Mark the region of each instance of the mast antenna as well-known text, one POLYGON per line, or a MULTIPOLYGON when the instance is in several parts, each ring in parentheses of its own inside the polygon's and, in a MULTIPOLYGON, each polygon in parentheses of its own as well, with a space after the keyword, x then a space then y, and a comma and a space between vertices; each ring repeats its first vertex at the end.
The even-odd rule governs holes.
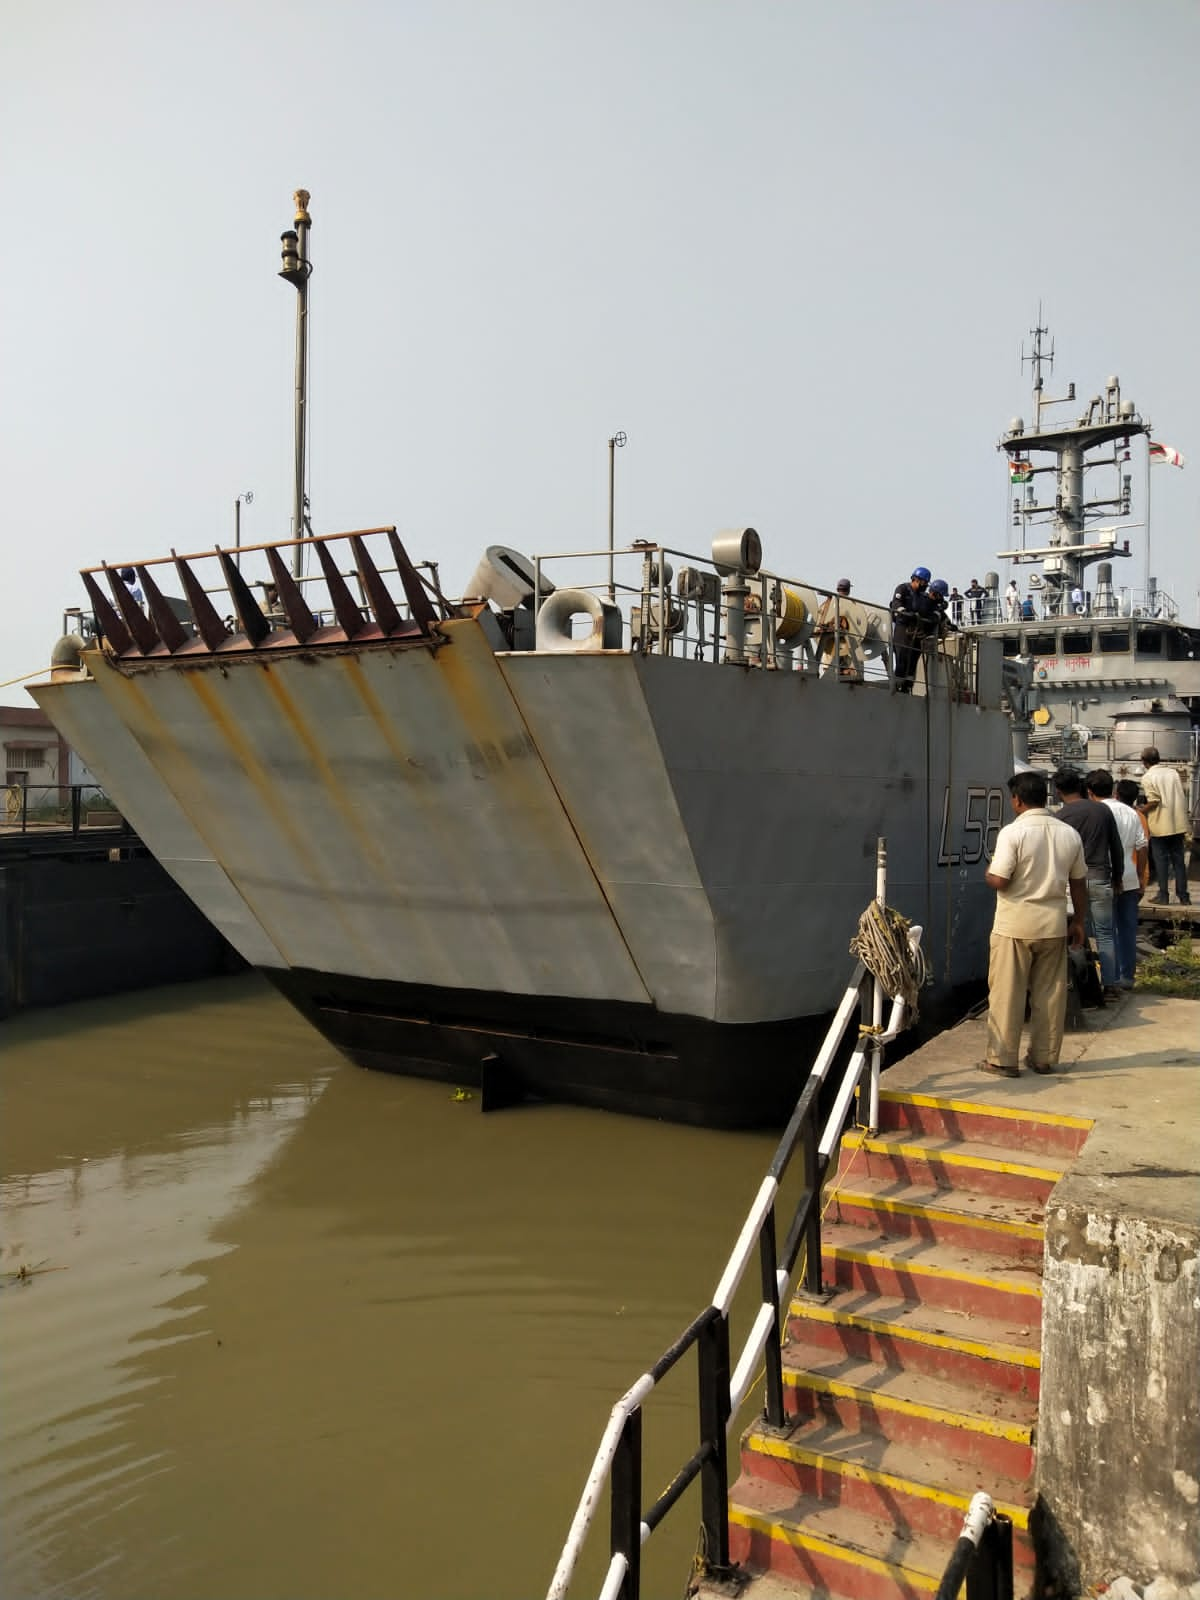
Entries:
POLYGON ((311 217, 308 210, 310 192, 301 189, 294 192, 295 227, 282 233, 282 266, 278 275, 295 286, 298 295, 297 304, 295 381, 295 437, 293 531, 297 543, 293 546, 293 574, 298 580, 303 572, 303 540, 305 534, 307 500, 304 492, 307 409, 307 344, 308 340, 307 291, 312 269, 307 246, 311 217))
POLYGON ((1033 341, 1032 352, 1026 356, 1023 341, 1021 349, 1021 365, 1023 369, 1027 363, 1032 367, 1034 376, 1033 391, 1034 415, 1034 432, 1040 431, 1040 413, 1042 408, 1044 387, 1043 366, 1052 372, 1054 361, 1054 344, 1051 336, 1048 351, 1043 342, 1050 330, 1042 323, 1043 309, 1039 301, 1037 325, 1029 332, 1033 341))

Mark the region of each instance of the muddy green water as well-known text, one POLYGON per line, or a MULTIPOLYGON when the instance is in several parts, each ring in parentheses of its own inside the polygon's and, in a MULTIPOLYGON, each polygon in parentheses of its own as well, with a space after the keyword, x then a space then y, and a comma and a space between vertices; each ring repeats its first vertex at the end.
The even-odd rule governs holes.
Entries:
MULTIPOLYGON (((775 1143, 770 1136, 716 1134, 567 1108, 526 1107, 487 1116, 443 1086, 364 1072, 344 1062, 256 977, 241 977, 64 1008, 0 1023, 0 1592, 6 1600, 190 1600, 330 1597, 527 1600, 544 1593, 611 1405, 708 1301, 775 1143)), ((646 1502, 696 1445, 694 1355, 646 1406, 646 1502)), ((682 1594, 699 1523, 694 1489, 646 1547, 645 1596, 682 1594)), ((594 1538, 571 1595, 595 1595, 604 1556, 594 1538)))

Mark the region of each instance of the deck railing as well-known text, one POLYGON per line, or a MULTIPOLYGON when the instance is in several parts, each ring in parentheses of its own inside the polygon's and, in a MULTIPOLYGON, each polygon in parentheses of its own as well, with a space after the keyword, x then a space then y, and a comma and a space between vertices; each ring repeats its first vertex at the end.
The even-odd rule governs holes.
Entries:
MULTIPOLYGON (((121 658, 304 647, 375 638, 437 641, 437 624, 473 598, 484 604, 489 592, 455 602, 444 596, 436 563, 411 561, 393 527, 180 554, 85 569, 82 575, 90 606, 67 612, 63 630, 89 640, 100 634, 121 658), (306 573, 294 578, 290 561, 296 544, 302 545, 306 573), (133 584, 123 584, 118 573, 133 568, 133 584)), ((765 571, 734 572, 712 559, 644 540, 623 549, 550 552, 528 561, 516 552, 502 552, 504 588, 527 586, 524 602, 509 618, 507 648, 540 649, 542 601, 568 599, 560 623, 568 649, 580 610, 590 608, 593 629, 603 607, 604 646, 775 670, 796 670, 844 682, 893 684, 888 609, 765 571)), ((927 655, 943 657, 948 691, 958 699, 975 693, 975 643, 964 633, 929 641, 927 655)))
MULTIPOLYGON (((878 1124, 878 1085, 883 1049, 906 1025, 905 999, 889 994, 861 960, 856 965, 806 1083, 719 1280, 711 1302, 613 1407, 548 1591, 547 1600, 564 1600, 607 1481, 610 1491, 609 1559, 600 1600, 640 1600, 640 1548, 692 1483, 700 1479, 703 1562, 708 1577, 730 1575, 728 1435, 761 1360, 765 1366, 765 1418, 773 1427, 785 1426, 781 1314, 797 1263, 802 1257, 801 1280, 805 1293, 821 1294, 821 1190, 857 1089, 865 1088, 870 1127, 878 1124), (694 1346, 697 1350, 699 1445, 648 1510, 642 1512, 642 1407, 660 1381, 694 1346), (760 1301, 736 1362, 731 1359, 730 1321, 735 1293, 755 1256, 759 1263, 760 1301), (861 1016, 859 1034, 827 1115, 822 1118, 819 1094, 856 1010, 861 1016), (803 1187, 781 1242, 777 1230, 776 1201, 795 1153, 801 1154, 803 1187), (885 1027, 884 1012, 888 997, 892 1007, 885 1027)), ((877 905, 886 904, 886 849, 881 839, 877 851, 877 905)), ((910 951, 916 957, 922 929, 914 926, 909 933, 910 951)))

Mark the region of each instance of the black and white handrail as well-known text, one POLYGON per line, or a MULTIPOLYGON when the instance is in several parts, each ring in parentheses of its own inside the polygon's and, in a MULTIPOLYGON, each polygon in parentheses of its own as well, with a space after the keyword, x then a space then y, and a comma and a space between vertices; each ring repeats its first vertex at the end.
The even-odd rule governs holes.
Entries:
MULTIPOLYGON (((752 1383, 759 1358, 765 1359, 767 1421, 779 1427, 784 1421, 780 1319, 787 1288, 802 1250, 806 1291, 821 1292, 820 1201, 822 1182, 856 1089, 867 1071, 871 1126, 877 1121, 878 1079, 883 1047, 905 1026, 906 1001, 894 994, 887 1026, 882 1023, 886 988, 861 960, 856 965, 802 1093, 717 1284, 711 1303, 613 1406, 547 1594, 547 1600, 564 1600, 606 1484, 610 1481, 610 1557, 599 1600, 637 1600, 640 1590, 640 1550, 653 1530, 694 1481, 700 1480, 706 1570, 717 1578, 729 1571, 727 1434, 752 1383), (643 1404, 662 1379, 695 1344, 699 1363, 700 1445, 643 1517, 641 1513, 641 1418, 643 1404), (761 1301, 735 1367, 731 1373, 729 1323, 734 1296, 757 1248, 761 1274, 761 1301), (861 1012, 860 1033, 823 1128, 818 1129, 818 1095, 857 1007, 861 1012), (803 1154, 804 1187, 777 1259, 775 1206, 788 1165, 798 1148, 803 1154)), ((877 904, 886 904, 886 849, 882 839, 877 848, 877 904)), ((910 952, 917 953, 922 929, 915 927, 908 932, 910 952)))

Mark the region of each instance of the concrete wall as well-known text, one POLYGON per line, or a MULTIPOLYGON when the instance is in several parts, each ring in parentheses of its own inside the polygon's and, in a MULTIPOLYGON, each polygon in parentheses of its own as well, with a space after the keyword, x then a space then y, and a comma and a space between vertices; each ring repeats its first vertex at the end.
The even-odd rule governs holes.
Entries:
MULTIPOLYGON (((1096 1184, 1068 1176, 1059 1184, 1048 1207, 1043 1305, 1043 1358, 1038 1440, 1039 1544, 1050 1553, 1046 1578, 1057 1592, 1075 1593, 1123 1572, 1141 1583, 1163 1573, 1179 1581, 1194 1581, 1200 1571, 1200 1231, 1191 1221, 1140 1214, 1126 1206, 1097 1205, 1096 1184)), ((1163 1166, 1157 1179, 1166 1203, 1182 1184, 1195 1193, 1200 1174, 1163 1166)), ((1140 1168, 1139 1177, 1153 1177, 1154 1169, 1140 1168)))
POLYGON ((239 970, 241 962, 224 939, 153 859, 24 860, 0 866, 0 1018, 29 1007, 41 1007, 239 970))

